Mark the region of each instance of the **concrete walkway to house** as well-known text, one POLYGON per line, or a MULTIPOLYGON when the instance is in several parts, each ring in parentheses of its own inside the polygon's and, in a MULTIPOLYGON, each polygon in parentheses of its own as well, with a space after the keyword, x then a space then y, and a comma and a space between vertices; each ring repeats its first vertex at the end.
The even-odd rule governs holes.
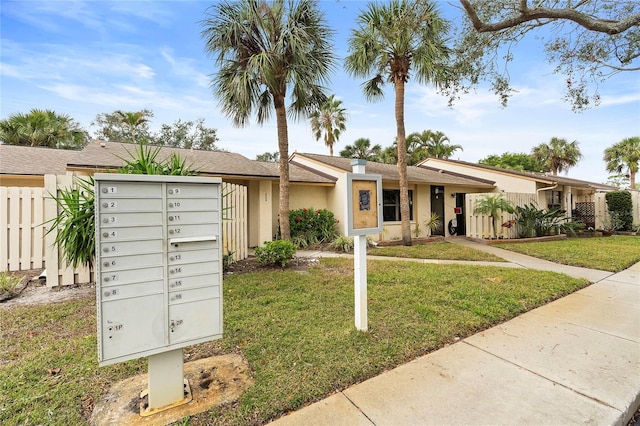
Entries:
MULTIPOLYGON (((640 263, 617 274, 600 271, 560 265, 456 237, 449 241, 492 253, 507 260, 509 264, 489 263, 493 265, 551 270, 577 277, 588 278, 593 284, 572 294, 358 384, 275 421, 276 426, 299 425, 430 425, 473 424, 483 425, 544 424, 568 425, 572 424, 625 425, 640 403, 640 263)), ((298 252, 299 256, 330 256, 322 252, 298 252)))

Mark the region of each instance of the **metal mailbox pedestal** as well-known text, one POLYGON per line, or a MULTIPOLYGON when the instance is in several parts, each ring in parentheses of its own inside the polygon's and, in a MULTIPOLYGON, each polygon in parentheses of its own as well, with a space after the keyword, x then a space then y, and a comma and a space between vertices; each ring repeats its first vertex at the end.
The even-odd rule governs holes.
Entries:
POLYGON ((182 347, 222 338, 222 271, 221 224, 221 180, 216 178, 144 175, 100 174, 95 174, 96 272, 98 359, 101 366, 145 356, 149 357, 148 415, 188 401, 188 385, 183 382, 182 347))

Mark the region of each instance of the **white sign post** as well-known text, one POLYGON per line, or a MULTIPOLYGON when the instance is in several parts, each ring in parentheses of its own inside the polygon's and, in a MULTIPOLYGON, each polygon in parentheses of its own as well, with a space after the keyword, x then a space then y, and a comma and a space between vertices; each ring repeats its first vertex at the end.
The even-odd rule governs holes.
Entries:
POLYGON ((353 167, 353 173, 347 175, 347 213, 348 235, 354 237, 354 282, 355 304, 355 327, 361 331, 367 331, 368 327, 367 294, 367 263, 366 259, 367 247, 366 235, 382 232, 382 192, 381 175, 365 175, 366 160, 354 160, 350 163, 353 167))

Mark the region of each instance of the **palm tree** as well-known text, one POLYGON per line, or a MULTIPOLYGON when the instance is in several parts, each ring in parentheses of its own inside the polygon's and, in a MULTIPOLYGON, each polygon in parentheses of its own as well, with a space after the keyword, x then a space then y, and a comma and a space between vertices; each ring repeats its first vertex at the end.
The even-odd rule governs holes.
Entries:
POLYGON ((532 156, 543 163, 545 167, 545 171, 551 171, 554 176, 559 172, 566 171, 571 167, 576 165, 583 156, 578 146, 578 142, 574 141, 570 143, 565 139, 552 137, 549 144, 543 143, 537 146, 532 149, 532 156))
POLYGON ((0 121, 0 140, 4 143, 13 145, 42 146, 53 148, 73 149, 82 147, 87 142, 87 134, 70 116, 59 114, 52 110, 31 109, 29 113, 16 113, 0 121))
POLYGON ((136 133, 137 129, 141 127, 146 126, 150 119, 153 115, 149 110, 145 110, 133 112, 117 110, 113 113, 123 127, 129 131, 131 138, 131 142, 136 143, 136 133))
POLYGON ((281 238, 290 240, 289 211, 289 153, 287 112, 295 118, 305 116, 327 100, 321 84, 327 81, 335 62, 330 40, 332 33, 315 1, 309 0, 293 1, 277 0, 268 3, 263 0, 242 0, 237 2, 224 1, 207 8, 207 18, 203 21, 206 50, 216 56, 216 62, 219 68, 211 80, 215 96, 219 99, 222 110, 239 128, 248 125, 249 118, 255 112, 258 125, 267 122, 275 109, 279 154, 279 219, 281 238), (291 102, 287 111, 287 99, 291 102))
POLYGON ((347 115, 344 108, 341 107, 342 101, 335 98, 332 94, 317 110, 313 111, 310 115, 312 131, 317 141, 323 136, 325 144, 330 149, 330 156, 333 156, 333 146, 338 141, 341 134, 346 128, 347 115))
POLYGON ((346 158, 363 159, 369 161, 380 161, 380 157, 382 150, 381 145, 377 144, 371 147, 371 141, 367 138, 360 138, 355 141, 353 145, 346 145, 344 149, 340 152, 340 156, 346 158))
POLYGON ((402 234, 402 240, 405 245, 411 245, 411 236, 407 173, 407 151, 404 116, 405 85, 411 76, 419 83, 432 83, 437 86, 444 86, 447 82, 449 51, 444 42, 443 35, 447 31, 448 24, 439 14, 435 6, 428 1, 414 2, 406 0, 392 0, 387 4, 370 4, 357 19, 358 28, 353 31, 348 43, 349 54, 345 60, 345 70, 355 77, 373 77, 362 85, 366 98, 373 101, 382 99, 383 95, 382 87, 386 81, 392 83, 395 90, 395 115, 397 135, 397 163, 399 176, 402 234))
POLYGON ((427 130, 422 133, 422 137, 426 142, 426 148, 429 156, 437 158, 446 159, 450 158, 456 150, 463 150, 462 146, 457 144, 450 144, 447 136, 443 132, 427 130))
POLYGON ((626 138, 604 150, 604 160, 606 163, 606 170, 611 173, 622 173, 626 168, 629 173, 630 189, 636 189, 635 178, 639 168, 640 160, 640 137, 635 136, 626 138))
POLYGON ((496 195, 487 195, 480 199, 476 200, 474 207, 474 214, 481 214, 488 215, 492 218, 493 234, 495 239, 497 236, 497 221, 500 215, 500 212, 505 211, 509 213, 514 213, 515 210, 511 202, 505 198, 500 194, 496 195))

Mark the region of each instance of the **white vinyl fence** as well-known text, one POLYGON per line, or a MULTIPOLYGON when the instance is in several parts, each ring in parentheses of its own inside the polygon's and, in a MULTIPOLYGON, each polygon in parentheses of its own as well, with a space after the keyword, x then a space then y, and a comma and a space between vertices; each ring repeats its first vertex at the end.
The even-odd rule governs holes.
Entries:
MULTIPOLYGON (((53 197, 61 188, 74 188, 76 178, 70 175, 45 175, 45 188, 17 187, 0 187, 0 269, 10 271, 24 271, 34 269, 47 269, 47 286, 52 287, 90 282, 94 280, 93 271, 86 267, 73 268, 66 265, 62 254, 54 243, 56 236, 55 230, 49 232, 51 220, 58 216, 58 206, 53 197)), ((240 260, 248 257, 247 238, 247 187, 223 182, 223 221, 222 225, 223 255, 231 254, 232 260, 240 260)))
MULTIPOLYGON (((472 193, 465 196, 466 226, 466 236, 474 238, 493 238, 493 227, 492 218, 487 215, 473 214, 477 200, 483 199, 487 196, 495 196, 500 194, 494 193, 472 193)), ((518 237, 516 227, 508 221, 515 220, 515 215, 507 212, 501 212, 499 217, 496 221, 497 228, 495 233, 498 239, 510 239, 518 237)), ((504 198, 509 201, 515 206, 524 206, 528 204, 537 202, 535 194, 525 193, 503 193, 504 198)))
MULTIPOLYGON (((606 201, 606 193, 596 193, 595 196, 596 225, 596 229, 602 229, 604 221, 609 218, 608 207, 606 201)), ((632 206, 633 224, 637 226, 640 225, 640 190, 629 190, 632 197, 632 206)))

